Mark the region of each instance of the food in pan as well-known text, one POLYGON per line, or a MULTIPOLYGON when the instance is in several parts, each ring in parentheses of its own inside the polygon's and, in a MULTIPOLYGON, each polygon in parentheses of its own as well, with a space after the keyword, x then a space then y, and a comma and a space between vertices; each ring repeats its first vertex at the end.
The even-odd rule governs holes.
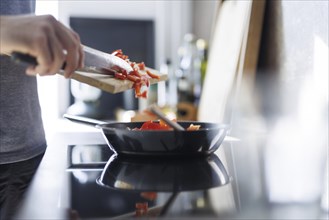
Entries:
MULTIPOLYGON (((160 119, 159 121, 153 121, 151 120, 144 122, 140 128, 135 128, 131 130, 173 130, 173 128, 167 125, 164 121, 160 119)), ((199 130, 200 126, 201 125, 198 125, 190 124, 188 128, 185 129, 188 131, 194 131, 199 130)))
POLYGON ((140 128, 136 128, 132 130, 172 130, 172 128, 168 126, 165 122, 161 120, 157 121, 153 121, 152 120, 144 122, 140 128))
POLYGON ((147 98, 147 94, 148 88, 150 84, 149 79, 153 78, 157 79, 161 78, 158 75, 153 73, 146 69, 144 62, 137 63, 135 62, 130 61, 128 56, 124 54, 123 53, 121 49, 119 49, 112 52, 112 55, 119 57, 129 63, 130 65, 133 69, 133 71, 126 73, 128 72, 124 70, 119 68, 114 68, 115 72, 114 77, 121 80, 129 80, 133 82, 133 87, 135 90, 135 97, 138 98, 147 98))
POLYGON ((202 126, 198 125, 190 124, 190 126, 185 130, 191 131, 193 131, 200 130, 198 129, 202 126))
POLYGON ((157 192, 141 192, 141 194, 140 194, 142 198, 152 201, 154 201, 157 197, 157 192))

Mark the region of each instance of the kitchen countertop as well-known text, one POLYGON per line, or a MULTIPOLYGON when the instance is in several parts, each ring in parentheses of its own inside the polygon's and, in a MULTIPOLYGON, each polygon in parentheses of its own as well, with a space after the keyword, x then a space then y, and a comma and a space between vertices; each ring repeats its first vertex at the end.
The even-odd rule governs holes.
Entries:
MULTIPOLYGON (((117 172, 121 172, 119 168, 126 169, 126 175, 139 179, 139 175, 143 175, 143 180, 137 180, 135 190, 128 189, 117 189, 115 185, 106 188, 95 182, 100 177, 105 166, 113 154, 107 146, 100 132, 96 131, 84 131, 82 132, 58 132, 48 139, 49 146, 34 177, 16 211, 15 219, 101 219, 135 217, 137 214, 163 217, 168 218, 183 218, 210 219, 214 218, 237 219, 328 219, 328 213, 321 208, 321 198, 310 199, 306 198, 293 199, 286 193, 286 197, 282 196, 276 187, 280 182, 274 180, 275 184, 270 184, 272 179, 264 151, 264 134, 244 138, 240 140, 225 141, 211 158, 195 159, 202 169, 197 167, 190 159, 172 160, 167 161, 157 160, 155 165, 144 160, 143 165, 132 162, 130 167, 120 167, 120 159, 114 158, 117 166, 111 165, 117 172), (148 204, 147 213, 136 210, 136 204, 148 204), (153 198, 143 196, 141 192, 152 192, 153 198), (146 171, 142 169, 145 164, 150 163, 146 167, 146 171), (167 178, 168 174, 172 178, 172 182, 167 178), (205 181, 199 181, 198 177, 203 178, 205 181), (143 172, 135 174, 135 170, 143 172), (153 170, 159 168, 159 173, 153 170)), ((280 190, 286 192, 290 185, 283 181, 280 190)), ((117 173, 116 178, 126 178, 121 176, 117 173)), ((281 176, 275 176, 278 180, 286 175, 281 176)), ((294 191, 294 186, 287 191, 294 191)), ((128 162, 121 161, 121 165, 128 162)), ((307 183, 299 183, 303 186, 307 183)), ((298 177, 289 176, 293 179, 298 177)), ((135 179, 131 179, 133 184, 135 179)))

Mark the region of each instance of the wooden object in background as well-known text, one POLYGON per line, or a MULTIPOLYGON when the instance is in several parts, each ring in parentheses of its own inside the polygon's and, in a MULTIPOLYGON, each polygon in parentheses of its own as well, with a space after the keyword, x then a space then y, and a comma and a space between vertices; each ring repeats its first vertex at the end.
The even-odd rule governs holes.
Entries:
POLYGON ((198 120, 202 121, 221 122, 230 123, 224 119, 229 118, 234 104, 235 95, 239 88, 242 78, 245 73, 253 77, 256 69, 263 17, 265 1, 261 0, 259 1, 225 1, 221 2, 212 39, 208 62, 207 71, 199 107, 198 112, 198 120))

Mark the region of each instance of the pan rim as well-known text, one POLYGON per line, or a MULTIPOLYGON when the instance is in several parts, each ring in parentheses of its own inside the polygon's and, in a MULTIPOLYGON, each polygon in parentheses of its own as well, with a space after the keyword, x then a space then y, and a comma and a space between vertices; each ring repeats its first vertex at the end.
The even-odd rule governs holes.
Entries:
POLYGON ((104 130, 113 131, 117 131, 119 130, 124 131, 143 132, 153 132, 151 133, 158 132, 177 132, 184 133, 188 132, 190 133, 194 133, 212 130, 221 129, 229 130, 230 129, 230 125, 223 123, 202 122, 194 121, 177 121, 178 123, 191 124, 199 124, 210 125, 214 127, 201 128, 198 130, 187 131, 187 130, 180 131, 176 130, 134 130, 132 129, 128 126, 126 128, 114 127, 107 127, 110 125, 127 125, 138 123, 143 123, 147 121, 139 121, 137 122, 112 122, 97 124, 96 127, 104 130))

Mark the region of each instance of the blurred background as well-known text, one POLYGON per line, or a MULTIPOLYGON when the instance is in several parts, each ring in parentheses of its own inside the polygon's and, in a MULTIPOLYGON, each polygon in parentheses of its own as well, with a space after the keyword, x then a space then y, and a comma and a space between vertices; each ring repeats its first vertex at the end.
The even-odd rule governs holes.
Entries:
POLYGON ((149 104, 157 103, 165 112, 180 120, 194 120, 231 123, 238 120, 240 126, 250 127, 266 131, 283 118, 302 124, 309 129, 313 125, 317 128, 327 127, 328 113, 328 1, 223 1, 215 0, 175 1, 49 1, 37 0, 36 14, 51 14, 80 34, 82 43, 105 52, 121 49, 133 60, 139 62, 144 61, 146 65, 168 75, 169 80, 150 87, 148 99, 135 99, 133 90, 113 95, 83 84, 66 80, 62 76, 39 77, 39 89, 44 121, 47 131, 66 129, 60 122, 64 113, 79 115, 104 120, 130 121, 145 119, 142 112, 149 104))
MULTIPOLYGON (((135 98, 133 90, 113 95, 79 83, 67 81, 58 76, 43 78, 39 78, 40 93, 45 124, 55 124, 51 121, 56 120, 66 113, 106 120, 127 120, 127 117, 123 119, 116 113, 131 110, 137 111, 142 110, 150 103, 159 102, 160 106, 170 106, 175 108, 178 101, 177 90, 177 79, 182 78, 182 90, 190 90, 189 86, 197 83, 197 87, 201 87, 201 74, 205 75, 205 66, 207 50, 218 2, 213 0, 209 1, 47 1, 37 0, 36 14, 52 14, 63 23, 79 33, 83 44, 109 53, 120 48, 133 61, 139 62, 143 61, 149 66, 171 76, 168 82, 150 87, 148 100, 139 100, 135 98), (194 71, 198 78, 188 82, 188 75, 194 71), (203 66, 193 67, 202 63, 203 66)), ((202 91, 198 88, 195 94, 198 99, 202 91)), ((194 99, 192 93, 188 99, 194 99)), ((182 91, 182 93, 191 93, 188 91, 182 91)))
MULTIPOLYGON (((47 1, 37 0, 37 14, 51 14, 80 34, 82 43, 105 52, 121 49, 133 60, 139 62, 144 61, 146 65, 168 75, 168 81, 150 87, 148 98, 143 100, 135 99, 133 91, 112 95, 82 84, 65 80, 62 76, 45 77, 39 78, 39 89, 44 121, 47 134, 68 129, 74 124, 62 120, 62 114, 67 113, 105 120, 127 121, 146 119, 143 110, 150 104, 157 103, 165 113, 180 120, 191 120, 206 121, 231 124, 232 128, 230 135, 235 136, 250 143, 236 150, 236 159, 242 178, 250 180, 255 175, 262 179, 265 189, 260 187, 253 181, 249 186, 241 183, 240 198, 252 198, 258 196, 257 192, 265 190, 268 201, 276 203, 320 201, 324 210, 328 210, 328 138, 328 17, 329 5, 328 1, 315 0, 287 1, 283 0, 271 1, 219 1, 214 0, 174 1, 161 0, 149 1, 47 1), (255 169, 250 170, 246 164, 252 164, 255 169)), ((77 125, 74 129, 85 129, 77 125)))

